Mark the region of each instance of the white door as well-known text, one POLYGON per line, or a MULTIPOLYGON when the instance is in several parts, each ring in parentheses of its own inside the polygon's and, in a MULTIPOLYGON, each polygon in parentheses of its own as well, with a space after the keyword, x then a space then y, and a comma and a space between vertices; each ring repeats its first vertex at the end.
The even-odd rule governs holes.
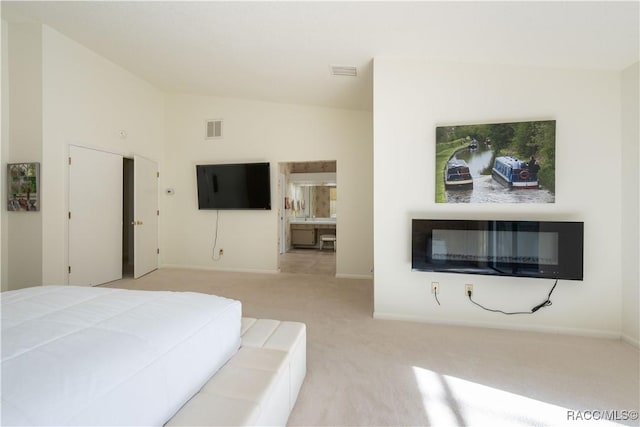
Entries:
POLYGON ((68 247, 69 269, 69 285, 93 286, 122 278, 122 238, 123 158, 119 155, 70 145, 69 184, 69 243, 68 247))
POLYGON ((158 265, 158 170, 157 163, 142 157, 134 156, 134 264, 134 277, 137 278, 156 269, 158 265))
POLYGON ((283 255, 286 251, 286 208, 285 204, 286 188, 286 179, 284 174, 280 173, 279 176, 280 199, 279 214, 279 253, 283 255))

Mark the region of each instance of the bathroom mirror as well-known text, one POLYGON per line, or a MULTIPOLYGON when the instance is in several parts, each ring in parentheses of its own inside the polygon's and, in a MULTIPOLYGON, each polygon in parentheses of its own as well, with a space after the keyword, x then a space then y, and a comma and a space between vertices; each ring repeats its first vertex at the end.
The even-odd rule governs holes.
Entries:
POLYGON ((336 186, 322 185, 294 185, 294 196, 292 209, 296 218, 336 218, 336 210, 337 190, 336 186))

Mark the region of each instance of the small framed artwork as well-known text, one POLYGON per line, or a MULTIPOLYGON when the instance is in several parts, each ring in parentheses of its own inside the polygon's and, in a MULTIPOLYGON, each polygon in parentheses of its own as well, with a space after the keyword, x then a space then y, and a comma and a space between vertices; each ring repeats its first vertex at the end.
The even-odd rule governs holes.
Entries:
POLYGON ((7 179, 8 211, 40 211, 40 202, 39 163, 12 163, 7 165, 7 179))

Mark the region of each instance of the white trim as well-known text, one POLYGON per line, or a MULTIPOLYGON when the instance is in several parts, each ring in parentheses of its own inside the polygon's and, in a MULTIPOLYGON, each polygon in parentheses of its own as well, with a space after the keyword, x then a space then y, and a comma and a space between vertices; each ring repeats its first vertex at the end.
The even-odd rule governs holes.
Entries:
POLYGON ((225 268, 215 267, 197 266, 187 265, 167 264, 163 264, 158 268, 169 268, 180 269, 199 270, 214 271, 231 272, 250 273, 271 274, 276 274, 279 272, 276 270, 246 269, 236 268, 225 268))
POLYGON ((427 317, 408 315, 401 315, 392 313, 374 312, 373 315, 374 319, 410 321, 425 323, 471 327, 498 329, 559 334, 620 340, 622 335, 618 332, 611 331, 571 328, 563 328, 548 326, 520 325, 510 325, 488 322, 452 321, 444 321, 437 319, 427 317))
MULTIPOLYGON (((209 271, 237 272, 242 273, 255 273, 274 274, 278 274, 281 272, 277 270, 246 269, 238 268, 222 268, 216 267, 196 266, 190 265, 168 264, 161 264, 158 269, 170 268, 175 269, 204 270, 209 271)), ((335 278, 354 279, 373 279, 373 275, 345 274, 336 274, 335 278)))
POLYGON ((375 277, 371 274, 352 274, 338 273, 334 276, 337 278, 352 279, 372 279, 375 277))
MULTIPOLYGON (((64 169, 64 180, 65 214, 70 211, 69 186, 70 186, 69 167, 68 160, 71 156, 71 146, 75 147, 85 149, 103 152, 122 156, 123 158, 132 159, 135 155, 154 162, 158 165, 158 173, 160 170, 160 162, 152 157, 142 156, 131 151, 119 150, 111 148, 107 148, 97 145, 78 143, 66 143, 66 155, 64 159, 65 164, 64 169)), ((69 285, 69 275, 68 271, 69 261, 69 220, 64 220, 64 240, 65 262, 61 267, 63 271, 63 277, 65 277, 65 285, 69 285)), ((157 234, 158 234, 158 247, 160 247, 161 242, 160 223, 161 219, 159 218, 157 234)), ((158 209, 160 206, 160 193, 158 193, 158 209)), ((160 192, 160 181, 158 181, 158 191, 160 192)))
POLYGON ((621 339, 622 341, 627 343, 639 349, 640 349, 640 340, 631 337, 625 334, 622 334, 621 339))
MULTIPOLYGON (((288 220, 285 203, 287 181, 285 173, 280 171, 280 165, 278 165, 278 204, 277 218, 278 224, 278 256, 280 256, 287 252, 286 243, 286 229, 288 220)), ((280 262, 279 258, 278 262, 280 262)))
POLYGON ((289 183, 301 185, 300 184, 322 185, 331 184, 336 184, 337 180, 337 172, 316 172, 312 173, 289 173, 289 183))

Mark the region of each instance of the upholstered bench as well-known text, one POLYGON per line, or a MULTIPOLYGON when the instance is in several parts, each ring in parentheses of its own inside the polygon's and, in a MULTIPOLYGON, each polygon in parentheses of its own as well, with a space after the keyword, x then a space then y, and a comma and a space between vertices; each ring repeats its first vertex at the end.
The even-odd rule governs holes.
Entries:
POLYGON ((328 242, 332 242, 332 248, 335 252, 336 251, 336 247, 337 241, 336 235, 326 234, 321 236, 320 245, 320 250, 323 250, 324 244, 328 242))
POLYGON ((294 406, 306 374, 306 327, 302 323, 250 318, 242 318, 242 343, 238 353, 223 366, 194 397, 190 399, 165 426, 219 426, 286 425, 290 413, 294 406))

